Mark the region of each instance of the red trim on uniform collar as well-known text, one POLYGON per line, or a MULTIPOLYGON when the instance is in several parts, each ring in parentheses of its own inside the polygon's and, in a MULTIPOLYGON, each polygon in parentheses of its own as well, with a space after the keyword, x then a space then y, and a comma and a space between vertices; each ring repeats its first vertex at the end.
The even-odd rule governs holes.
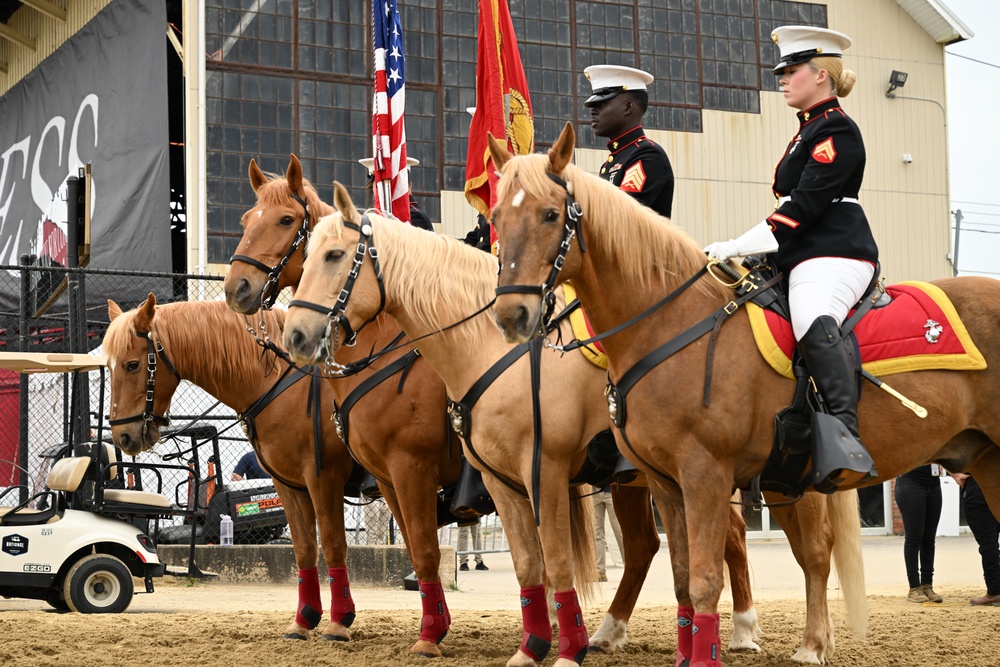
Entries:
POLYGON ((613 156, 625 148, 635 143, 640 139, 645 137, 644 131, 641 124, 629 130, 618 137, 608 142, 607 147, 613 156))
POLYGON ((801 126, 813 120, 828 111, 835 108, 839 108, 839 100, 835 95, 824 100, 810 108, 796 113, 801 126))

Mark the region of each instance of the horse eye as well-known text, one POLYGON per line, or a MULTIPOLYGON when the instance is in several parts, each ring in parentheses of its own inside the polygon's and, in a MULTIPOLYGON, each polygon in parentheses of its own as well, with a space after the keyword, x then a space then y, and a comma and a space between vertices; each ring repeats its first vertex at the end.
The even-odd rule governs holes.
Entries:
POLYGON ((549 223, 553 222, 557 222, 559 218, 559 212, 554 209, 549 209, 545 214, 543 218, 544 222, 548 222, 549 223))
POLYGON ((134 361, 129 361, 124 365, 126 372, 133 373, 139 370, 141 364, 137 361, 133 360, 134 361))
POLYGON ((334 249, 327 252, 325 258, 327 262, 333 262, 338 261, 344 257, 345 253, 342 249, 334 249))
POLYGON ((295 221, 293 217, 289 216, 285 216, 279 221, 281 226, 289 227, 293 225, 295 221))

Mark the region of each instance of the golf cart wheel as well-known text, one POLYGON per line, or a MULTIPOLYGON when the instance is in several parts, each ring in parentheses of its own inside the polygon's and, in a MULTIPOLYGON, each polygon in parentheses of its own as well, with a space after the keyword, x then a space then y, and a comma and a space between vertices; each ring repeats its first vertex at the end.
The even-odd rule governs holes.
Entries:
POLYGON ((63 596, 70 609, 82 613, 119 613, 125 611, 130 604, 134 591, 132 575, 124 563, 115 557, 103 554, 95 554, 86 557, 74 564, 66 576, 63 587, 63 596))
POLYGON ((60 590, 52 589, 46 595, 45 602, 54 609, 65 612, 70 610, 69 606, 65 599, 64 599, 60 590))

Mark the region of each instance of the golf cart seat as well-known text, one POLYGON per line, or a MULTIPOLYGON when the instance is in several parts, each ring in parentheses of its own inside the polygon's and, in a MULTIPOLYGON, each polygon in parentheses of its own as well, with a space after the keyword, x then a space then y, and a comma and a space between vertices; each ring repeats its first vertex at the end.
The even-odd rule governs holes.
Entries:
MULTIPOLYGON (((171 512, 173 508, 169 499, 160 493, 129 489, 102 488, 103 503, 93 509, 100 511, 132 514, 159 515, 171 512)), ((48 476, 47 485, 51 490, 73 494, 77 493, 87 477, 94 460, 88 456, 76 456, 62 459, 56 462, 48 476)), ((109 463, 101 466, 108 474, 101 477, 114 479, 117 474, 117 459, 114 448, 108 445, 104 445, 109 463)))

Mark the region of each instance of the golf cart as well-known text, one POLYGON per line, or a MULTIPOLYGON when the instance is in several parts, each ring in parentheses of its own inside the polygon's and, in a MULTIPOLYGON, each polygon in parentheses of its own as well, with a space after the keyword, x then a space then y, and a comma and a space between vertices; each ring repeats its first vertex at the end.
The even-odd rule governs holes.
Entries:
MULTIPOLYGON (((71 430, 70 441, 48 470, 44 489, 31 492, 22 476, 22 485, 7 487, 0 495, 0 596, 43 600, 56 609, 92 613, 116 613, 126 610, 134 594, 133 576, 144 581, 146 594, 153 592, 153 578, 163 575, 167 567, 158 558, 155 544, 143 528, 158 519, 193 513, 164 496, 162 473, 171 468, 188 472, 187 466, 120 462, 114 445, 100 442, 74 444, 71 430)), ((81 373, 104 369, 105 358, 79 354, 14 353, 0 352, 0 367, 23 373, 72 373, 72 395, 76 395, 81 373)), ((71 400, 71 421, 75 416, 77 400, 71 400)), ((101 402, 104 394, 104 378, 101 372, 101 402)))

